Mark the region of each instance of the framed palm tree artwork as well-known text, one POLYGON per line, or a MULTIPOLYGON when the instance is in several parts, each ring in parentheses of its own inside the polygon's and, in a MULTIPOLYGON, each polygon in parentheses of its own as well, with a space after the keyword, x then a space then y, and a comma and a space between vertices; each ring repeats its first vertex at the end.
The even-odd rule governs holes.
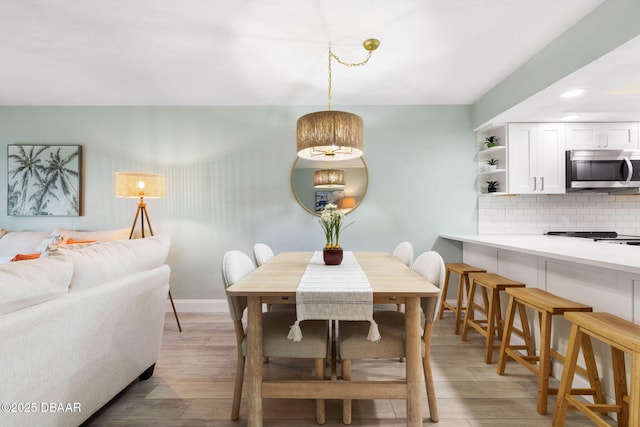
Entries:
POLYGON ((11 216, 81 216, 81 211, 80 197, 81 193, 81 145, 43 145, 9 144, 7 158, 8 183, 7 196, 7 214, 11 216))

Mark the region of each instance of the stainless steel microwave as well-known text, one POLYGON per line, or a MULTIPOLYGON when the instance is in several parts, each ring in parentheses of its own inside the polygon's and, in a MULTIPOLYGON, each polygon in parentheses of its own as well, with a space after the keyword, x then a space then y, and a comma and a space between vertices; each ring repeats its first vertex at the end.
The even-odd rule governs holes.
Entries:
POLYGON ((640 187, 640 150, 572 150, 566 152, 566 183, 567 191, 606 190, 614 191, 640 187))

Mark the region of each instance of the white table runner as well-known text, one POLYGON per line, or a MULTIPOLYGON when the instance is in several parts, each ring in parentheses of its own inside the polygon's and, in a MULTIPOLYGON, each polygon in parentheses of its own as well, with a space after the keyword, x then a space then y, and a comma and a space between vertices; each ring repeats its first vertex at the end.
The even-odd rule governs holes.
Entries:
POLYGON ((377 325, 373 319, 373 294, 371 286, 365 274, 358 264, 353 252, 345 250, 341 265, 328 266, 324 264, 322 252, 316 251, 307 266, 296 291, 296 299, 297 321, 291 326, 288 339, 299 341, 303 338, 299 324, 302 320, 364 320, 369 321, 371 325, 367 339, 376 342, 380 340, 380 336, 377 325))

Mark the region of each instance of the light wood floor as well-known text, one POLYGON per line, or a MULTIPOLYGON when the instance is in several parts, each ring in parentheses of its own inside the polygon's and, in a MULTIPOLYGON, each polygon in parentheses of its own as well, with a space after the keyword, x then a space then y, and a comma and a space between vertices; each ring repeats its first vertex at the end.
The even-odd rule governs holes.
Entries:
MULTIPOLYGON (((246 426, 247 406, 243 401, 239 421, 229 421, 236 360, 235 338, 229 314, 180 314, 183 332, 179 333, 172 312, 166 316, 162 351, 153 377, 146 381, 136 381, 86 422, 83 426, 136 426, 174 427, 208 426, 217 427, 246 426)), ((463 343, 453 332, 453 317, 448 311, 444 320, 436 323, 432 351, 434 376, 440 420, 434 427, 492 427, 499 426, 520 427, 551 426, 552 414, 541 416, 536 411, 536 381, 528 371, 516 364, 508 364, 506 376, 496 375, 496 364, 486 365, 483 361, 483 339, 476 332, 470 332, 468 341, 463 343)), ((366 401, 353 401, 353 426, 406 426, 405 401, 386 400, 366 401)), ((264 401, 264 425, 294 427, 315 426, 315 402, 310 400, 269 400, 264 401)), ((353 379, 362 378, 392 379, 402 377, 405 367, 399 360, 353 361, 353 379)), ((265 365, 265 378, 286 375, 291 378, 312 377, 313 364, 309 363, 299 367, 300 361, 274 360, 265 365)), ((341 426, 341 401, 328 400, 326 426, 341 426)), ((593 425, 578 413, 569 413, 566 427, 593 425)), ((425 394, 423 389, 424 425, 431 425, 425 394)), ((555 399, 553 395, 549 400, 549 409, 553 410, 555 399)))

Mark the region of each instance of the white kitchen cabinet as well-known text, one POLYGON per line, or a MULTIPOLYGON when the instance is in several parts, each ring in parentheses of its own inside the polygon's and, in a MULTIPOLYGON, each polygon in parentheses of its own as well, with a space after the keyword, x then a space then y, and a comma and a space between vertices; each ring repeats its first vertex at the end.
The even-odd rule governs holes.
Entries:
POLYGON ((565 131, 563 123, 514 123, 508 125, 507 145, 508 155, 508 168, 507 172, 509 185, 508 192, 516 194, 558 194, 566 192, 565 177, 566 166, 565 161, 565 131))
POLYGON ((638 123, 634 122, 612 122, 608 123, 566 123, 566 150, 585 149, 636 149, 640 146, 638 142, 639 134, 638 123))

